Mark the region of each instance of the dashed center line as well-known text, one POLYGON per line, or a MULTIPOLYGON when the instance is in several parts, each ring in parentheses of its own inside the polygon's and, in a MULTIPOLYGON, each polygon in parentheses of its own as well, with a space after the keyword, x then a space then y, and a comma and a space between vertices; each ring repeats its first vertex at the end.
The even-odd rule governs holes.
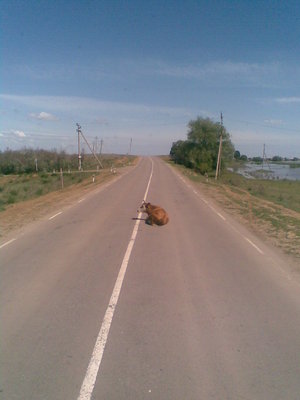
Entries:
MULTIPOLYGON (((104 352, 116 306, 117 306, 118 300, 129 261, 138 231, 142 213, 139 213, 127 248, 119 272, 106 312, 95 344, 88 368, 82 384, 79 396, 77 400, 90 400, 93 392, 102 359, 104 352)), ((151 158, 152 167, 150 176, 144 197, 146 201, 153 173, 153 162, 151 158)))
POLYGON ((16 238, 14 238, 6 242, 1 245, 0 244, 0 249, 8 245, 16 240, 16 238))

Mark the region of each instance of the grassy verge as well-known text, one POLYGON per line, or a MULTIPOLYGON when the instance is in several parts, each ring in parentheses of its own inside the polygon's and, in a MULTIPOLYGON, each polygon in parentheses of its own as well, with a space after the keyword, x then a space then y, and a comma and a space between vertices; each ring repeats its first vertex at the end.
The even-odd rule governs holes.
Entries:
POLYGON ((212 177, 206 178, 183 166, 175 164, 165 159, 168 162, 195 183, 201 186, 201 190, 216 201, 223 209, 232 214, 262 236, 268 241, 280 248, 300 261, 300 181, 294 181, 247 180, 243 176, 228 172, 224 173, 218 182, 212 177))

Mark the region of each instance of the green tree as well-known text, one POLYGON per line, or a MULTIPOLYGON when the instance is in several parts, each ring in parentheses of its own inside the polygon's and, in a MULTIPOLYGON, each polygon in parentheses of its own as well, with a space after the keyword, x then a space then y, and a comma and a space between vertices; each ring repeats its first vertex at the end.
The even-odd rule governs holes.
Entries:
POLYGON ((237 149, 234 153, 234 157, 237 161, 238 160, 241 158, 241 155, 239 151, 237 149))
POLYGON ((193 144, 188 142, 188 141, 179 140, 179 141, 173 143, 170 153, 171 157, 175 163, 182 164, 186 166, 191 168, 192 164, 190 160, 190 153, 193 147, 193 144))
MULTIPOLYGON (((221 127, 220 123, 216 123, 210 119, 198 117, 197 119, 189 122, 188 127, 187 141, 180 140, 174 143, 173 144, 170 153, 172 159, 177 163, 183 164, 188 167, 196 170, 203 174, 207 172, 210 172, 216 168, 219 147, 220 139, 221 127)), ((222 135, 222 160, 221 167, 224 168, 226 160, 232 160, 234 152, 234 147, 230 139, 230 135, 223 126, 222 135)))
MULTIPOLYGON (((202 173, 211 171, 216 168, 220 139, 221 127, 220 123, 212 121, 211 119, 198 117, 197 119, 189 122, 188 126, 189 130, 187 135, 188 137, 188 141, 196 145, 197 150, 193 149, 193 167, 202 173)), ((225 127, 222 127, 222 160, 221 167, 224 168, 227 160, 232 160, 234 152, 234 147, 230 139, 230 136, 225 127)))
POLYGON ((282 161, 282 157, 277 155, 273 157, 272 156, 272 161, 276 161, 274 162, 278 161, 282 161))

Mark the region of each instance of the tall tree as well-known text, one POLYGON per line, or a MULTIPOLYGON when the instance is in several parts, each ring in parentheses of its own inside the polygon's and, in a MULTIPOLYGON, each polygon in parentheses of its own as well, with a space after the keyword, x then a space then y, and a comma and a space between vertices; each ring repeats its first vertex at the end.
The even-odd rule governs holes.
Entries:
MULTIPOLYGON (((221 130, 221 125, 208 118, 198 118, 189 122, 188 127, 187 140, 173 143, 170 153, 171 156, 175 162, 181 163, 202 173, 210 172, 216 168, 221 130)), ((230 135, 224 127, 222 127, 222 160, 221 167, 224 168, 226 160, 233 159, 234 147, 230 139, 230 135)))

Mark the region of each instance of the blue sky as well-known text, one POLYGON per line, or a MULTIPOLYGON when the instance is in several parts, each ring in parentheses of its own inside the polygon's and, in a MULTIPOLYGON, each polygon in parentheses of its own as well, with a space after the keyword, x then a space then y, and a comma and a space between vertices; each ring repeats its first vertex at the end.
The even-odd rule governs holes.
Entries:
POLYGON ((222 111, 225 125, 237 150, 249 156, 261 155, 264 142, 268 156, 300 157, 300 1, 289 1, 216 1, 168 0, 86 1, 1 0, 1 32, 0 149, 30 147, 63 149, 69 152, 76 152, 76 122, 80 123, 83 131, 91 143, 103 139, 103 152, 127 153, 132 137, 132 152, 136 154, 168 154, 173 141, 186 138, 188 122, 198 116, 211 118, 218 122, 222 111))

